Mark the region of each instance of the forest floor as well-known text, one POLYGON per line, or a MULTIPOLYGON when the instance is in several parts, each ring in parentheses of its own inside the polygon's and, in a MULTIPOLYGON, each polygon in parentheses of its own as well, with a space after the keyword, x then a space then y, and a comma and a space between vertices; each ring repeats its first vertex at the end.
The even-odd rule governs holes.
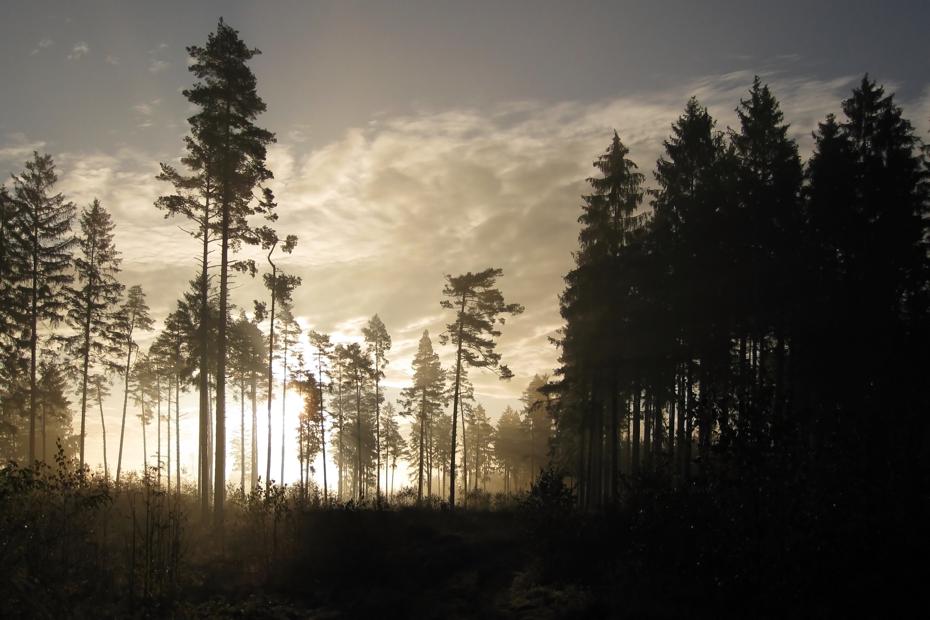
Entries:
POLYGON ((309 512, 298 516, 300 536, 296 548, 287 549, 286 559, 273 564, 263 583, 250 581, 250 573, 235 563, 235 551, 224 561, 210 553, 193 562, 192 569, 201 575, 200 583, 172 613, 190 617, 323 618, 572 618, 588 615, 590 598, 582 589, 538 583, 536 557, 523 523, 515 512, 407 510, 339 510, 309 512))

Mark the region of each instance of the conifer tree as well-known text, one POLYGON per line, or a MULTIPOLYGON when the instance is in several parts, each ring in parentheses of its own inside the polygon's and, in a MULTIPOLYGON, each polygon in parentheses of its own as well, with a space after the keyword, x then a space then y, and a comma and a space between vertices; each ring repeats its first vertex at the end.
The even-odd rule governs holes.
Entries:
POLYGON ((133 285, 128 289, 126 299, 118 310, 117 329, 122 348, 125 352, 125 363, 121 368, 124 378, 124 395, 116 476, 115 480, 118 486, 120 480, 123 452, 128 399, 131 389, 133 366, 133 353, 139 348, 136 339, 139 331, 150 331, 154 323, 149 313, 149 308, 145 300, 145 295, 140 285, 133 285))
MULTIPOLYGON (((413 377, 412 385, 402 390, 402 408, 404 415, 413 416, 415 420, 413 427, 415 434, 410 443, 417 448, 417 452, 414 458, 417 468, 417 491, 418 502, 422 501, 424 486, 424 470, 427 460, 427 436, 431 421, 436 413, 445 405, 445 378, 438 354, 434 352, 428 329, 424 331, 419 341, 417 351, 412 362, 413 377)), ((431 474, 427 469, 427 480, 431 474)))
POLYGON ((447 275, 443 295, 447 298, 441 301, 441 307, 456 311, 456 319, 447 325, 446 330, 439 339, 442 344, 452 343, 456 350, 456 362, 453 387, 453 404, 450 455, 450 509, 454 509, 455 502, 456 450, 456 426, 458 422, 459 402, 463 366, 495 370, 503 380, 513 376, 506 365, 501 364, 501 356, 496 350, 496 339, 500 334, 496 324, 503 324, 505 320, 502 314, 518 315, 524 311, 522 305, 505 303, 502 293, 495 287, 497 278, 503 275, 502 269, 490 268, 478 273, 469 272, 458 276, 447 275))
POLYGON ((66 321, 75 334, 66 340, 69 349, 76 360, 80 399, 80 451, 79 462, 82 466, 85 462, 86 419, 90 384, 89 379, 97 370, 98 366, 105 368, 113 364, 120 350, 114 310, 120 304, 123 287, 116 278, 121 260, 113 239, 114 225, 109 213, 101 206, 97 199, 80 214, 80 233, 77 238, 78 252, 74 259, 75 287, 70 290, 66 321))
POLYGON ((383 369, 388 362, 384 354, 391 349, 391 338, 381 318, 376 314, 369 321, 367 326, 363 328, 363 335, 367 344, 369 354, 373 359, 373 372, 375 415, 376 474, 376 498, 380 503, 381 489, 380 482, 381 458, 380 402, 384 399, 380 392, 380 382, 384 375, 383 369))
POLYGON ((281 475, 280 479, 282 484, 284 480, 285 462, 286 428, 287 399, 288 377, 292 367, 299 372, 303 363, 295 365, 292 359, 289 363, 288 354, 290 349, 296 343, 300 333, 300 327, 292 313, 292 305, 289 300, 282 300, 280 307, 280 344, 282 353, 281 364, 282 373, 281 426, 281 475))
POLYGON ((228 292, 230 273, 229 251, 235 252, 243 242, 254 242, 254 231, 247 218, 257 213, 269 213, 273 203, 254 199, 255 188, 271 178, 272 174, 265 166, 266 146, 275 140, 273 134, 255 125, 256 117, 267 108, 257 91, 255 76, 247 64, 259 51, 244 44, 237 32, 220 19, 215 33, 210 34, 205 46, 191 46, 186 49, 192 60, 189 69, 198 81, 182 94, 199 109, 189 120, 193 137, 209 155, 210 173, 215 189, 217 239, 220 244, 219 317, 217 340, 216 405, 216 444, 214 502, 214 517, 216 526, 221 532, 224 523, 226 380, 228 292))
POLYGON ((36 457, 37 373, 39 358, 39 329, 43 322, 55 326, 65 318, 68 290, 72 281, 70 270, 71 254, 75 241, 70 231, 76 208, 60 194, 51 194, 58 179, 51 155, 40 155, 34 151, 32 160, 28 161, 23 172, 13 178, 13 192, 17 203, 24 270, 17 286, 26 306, 25 335, 29 348, 29 421, 28 462, 33 463, 36 457))
POLYGON ((328 489, 326 451, 325 413, 324 396, 324 389, 323 376, 325 372, 329 378, 330 361, 333 351, 330 335, 312 330, 309 335, 309 342, 315 351, 317 371, 316 385, 318 390, 319 422, 320 441, 322 456, 324 502, 328 501, 329 494, 328 489))

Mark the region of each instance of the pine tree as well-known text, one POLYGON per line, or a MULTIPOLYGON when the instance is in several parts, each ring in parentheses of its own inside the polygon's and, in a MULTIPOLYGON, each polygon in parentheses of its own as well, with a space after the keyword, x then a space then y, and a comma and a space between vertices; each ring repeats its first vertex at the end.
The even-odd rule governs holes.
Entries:
POLYGON ((25 170, 19 175, 13 177, 13 191, 18 207, 24 263, 24 271, 17 287, 26 305, 25 336, 29 344, 29 423, 28 462, 33 463, 36 457, 37 373, 39 358, 39 329, 42 322, 55 326, 65 318, 67 293, 72 280, 70 270, 72 249, 76 241, 70 234, 76 208, 60 194, 51 194, 58 177, 51 156, 34 153, 33 159, 25 164, 25 170))
POLYGON ((116 477, 117 486, 120 480, 128 402, 131 386, 133 367, 133 353, 139 348, 135 339, 139 331, 151 331, 153 324, 142 288, 138 285, 133 285, 128 290, 126 298, 119 309, 117 317, 117 332, 125 354, 125 363, 121 368, 124 378, 124 394, 116 477))
POLYGON ((285 462, 286 428, 288 377, 293 365, 294 370, 299 370, 301 365, 294 366, 293 362, 289 362, 288 355, 290 349, 298 340, 300 333, 300 327, 292 313, 292 305, 289 300, 282 300, 280 306, 280 325, 279 329, 282 358, 281 367, 282 371, 281 426, 281 475, 280 479, 282 484, 284 480, 285 462))
MULTIPOLYGON (((424 470, 427 460, 427 436, 431 421, 436 413, 441 410, 445 402, 445 377, 438 354, 434 352, 428 330, 424 330, 412 363, 413 374, 412 385, 402 390, 402 410, 404 415, 413 416, 415 421, 413 427, 414 434, 411 438, 411 445, 416 447, 416 453, 413 460, 417 468, 417 476, 418 502, 422 501, 424 485, 424 470)), ((427 480, 431 473, 427 470, 427 480)))
POLYGON ((504 318, 498 315, 505 314, 516 315, 522 313, 523 307, 518 304, 506 304, 500 290, 495 288, 496 280, 504 274, 501 269, 490 268, 481 272, 464 274, 456 276, 447 275, 441 305, 445 309, 456 310, 456 320, 448 324, 440 339, 441 344, 451 343, 456 348, 456 364, 454 378, 450 458, 450 509, 454 509, 455 491, 456 426, 458 422, 459 401, 463 364, 469 367, 495 369, 503 380, 513 376, 508 367, 500 363, 501 357, 496 351, 495 339, 501 334, 495 325, 504 323, 504 318))
POLYGON ((193 137, 208 155, 209 169, 215 189, 217 235, 220 246, 219 305, 220 320, 217 341, 216 404, 216 444, 214 502, 214 523, 221 534, 224 521, 225 477, 225 392, 226 378, 228 293, 230 264, 229 253, 236 251, 243 242, 254 242, 254 231, 247 219, 257 213, 270 213, 271 201, 256 201, 253 195, 255 188, 273 176, 265 166, 266 146, 275 140, 273 134, 255 125, 255 120, 267 107, 257 92, 255 76, 246 64, 260 51, 246 46, 236 31, 220 20, 215 33, 210 33, 205 47, 191 46, 186 49, 193 60, 188 68, 198 80, 184 95, 198 110, 189 120, 193 137))
POLYGON ((289 234, 282 243, 276 232, 266 226, 256 230, 262 249, 267 250, 266 260, 271 267, 271 272, 263 275, 264 283, 270 294, 270 306, 266 306, 263 302, 255 302, 255 311, 256 321, 262 322, 267 314, 269 322, 267 380, 267 423, 266 486, 266 493, 271 482, 272 420, 273 376, 273 362, 276 349, 275 333, 276 305, 280 303, 290 303, 293 292, 301 283, 300 277, 278 272, 277 266, 271 258, 279 244, 285 253, 291 253, 297 244, 297 237, 289 234))
POLYGON ((80 465, 85 463, 86 418, 89 392, 89 379, 96 371, 98 366, 109 367, 120 350, 116 328, 116 319, 113 309, 120 304, 123 287, 116 278, 121 260, 114 243, 114 225, 109 213, 101 206, 97 199, 80 214, 80 233, 77 238, 78 253, 74 259, 75 287, 70 290, 66 321, 75 334, 67 339, 68 348, 77 361, 80 401, 80 465))
POLYGON ((384 354, 391 349, 391 338, 381 318, 376 314, 369 321, 362 331, 368 347, 368 353, 373 357, 373 373, 375 413, 376 477, 376 498, 380 503, 381 491, 380 479, 381 465, 381 438, 380 415, 380 403, 383 397, 380 391, 380 382, 384 375, 383 369, 388 362, 384 354))
MULTIPOLYGON (((239 317, 230 327, 230 362, 235 380, 239 387, 241 411, 239 448, 243 452, 239 457, 240 463, 248 463, 250 468, 249 476, 250 480, 249 488, 254 489, 257 483, 258 473, 257 438, 257 412, 258 380, 265 367, 266 354, 264 336, 256 323, 246 317, 244 313, 240 313, 239 317), (251 404, 251 423, 250 432, 246 433, 245 412, 246 391, 248 391, 251 404), (247 435, 250 440, 249 456, 244 455, 246 448, 244 439, 247 435)), ((243 478, 240 482, 244 493, 245 483, 243 478)), ((241 475, 245 477, 245 471, 241 469, 241 475)))
POLYGON ((324 372, 330 378, 329 371, 333 349, 329 334, 311 331, 309 335, 309 342, 315 351, 317 371, 316 385, 318 390, 319 419, 319 428, 322 457, 324 491, 323 498, 326 503, 329 497, 328 488, 326 452, 325 410, 324 397, 324 385, 323 378, 324 372))

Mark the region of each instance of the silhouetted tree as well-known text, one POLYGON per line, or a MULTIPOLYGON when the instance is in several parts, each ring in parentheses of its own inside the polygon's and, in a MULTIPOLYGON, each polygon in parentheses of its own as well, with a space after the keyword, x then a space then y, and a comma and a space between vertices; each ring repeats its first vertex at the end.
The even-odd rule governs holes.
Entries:
POLYGON ((85 462, 86 415, 88 399, 89 379, 99 365, 106 367, 113 364, 120 350, 114 309, 120 304, 123 287, 116 278, 121 260, 115 246, 113 237, 114 225, 109 213, 100 205, 99 201, 95 200, 80 215, 80 233, 77 238, 78 253, 74 258, 75 287, 70 289, 66 320, 68 325, 75 333, 66 340, 69 350, 77 358, 80 401, 80 451, 79 462, 82 466, 85 462))
POLYGON ((25 332, 29 347, 29 420, 28 463, 35 462, 37 380, 39 333, 40 322, 55 325, 64 319, 67 306, 67 293, 73 278, 70 272, 71 254, 75 241, 71 234, 71 227, 76 208, 60 194, 51 194, 58 179, 52 157, 34 152, 33 157, 18 176, 13 176, 13 191, 18 213, 24 270, 18 284, 19 292, 27 306, 25 325, 25 332))
POLYGON ((373 359, 372 375, 375 393, 374 398, 375 412, 376 492, 376 498, 380 503, 381 489, 380 481, 381 463, 381 439, 380 416, 380 403, 383 398, 380 391, 380 382, 384 375, 383 368, 388 362, 384 354, 391 349, 391 338, 381 318, 376 314, 369 321, 366 327, 362 329, 363 335, 367 344, 369 354, 373 359))
MULTIPOLYGON (((414 416, 415 421, 412 428, 411 445, 417 449, 412 456, 417 469, 417 485, 418 501, 422 501, 424 485, 424 468, 427 460, 428 430, 435 414, 441 410, 445 402, 445 378, 438 355, 434 352, 428 331, 424 330, 418 344, 418 348, 412 363, 413 376, 412 385, 402 390, 402 410, 405 415, 414 416)), ((427 468, 427 478, 432 475, 427 468)))
POLYGON ((128 401, 130 390, 133 366, 133 353, 139 347, 135 339, 138 331, 150 331, 154 323, 149 313, 149 308, 145 300, 145 295, 140 285, 133 285, 128 289, 126 299, 118 310, 116 327, 120 342, 125 352, 125 363, 121 368, 124 378, 124 394, 116 477, 116 483, 119 484, 121 472, 128 401))

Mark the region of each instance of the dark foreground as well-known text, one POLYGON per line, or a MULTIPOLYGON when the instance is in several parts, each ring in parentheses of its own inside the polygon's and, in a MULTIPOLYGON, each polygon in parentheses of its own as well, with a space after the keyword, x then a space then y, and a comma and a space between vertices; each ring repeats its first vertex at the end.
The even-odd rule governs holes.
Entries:
POLYGON ((222 545, 211 528, 200 523, 192 495, 173 496, 138 481, 116 493, 99 480, 82 481, 74 474, 36 474, 7 466, 0 478, 0 618, 106 617, 379 618, 830 617, 854 609, 857 614, 895 615, 913 602, 924 574, 912 564, 925 560, 927 547, 919 501, 879 510, 862 494, 837 484, 834 494, 797 487, 778 493, 748 492, 746 484, 712 488, 689 484, 673 490, 651 490, 648 479, 626 493, 623 505, 607 513, 581 514, 572 509, 570 493, 554 478, 545 478, 532 493, 519 497, 471 497, 472 508, 451 512, 441 505, 418 507, 397 502, 385 507, 343 505, 326 509, 290 490, 240 499, 232 504, 222 545))

